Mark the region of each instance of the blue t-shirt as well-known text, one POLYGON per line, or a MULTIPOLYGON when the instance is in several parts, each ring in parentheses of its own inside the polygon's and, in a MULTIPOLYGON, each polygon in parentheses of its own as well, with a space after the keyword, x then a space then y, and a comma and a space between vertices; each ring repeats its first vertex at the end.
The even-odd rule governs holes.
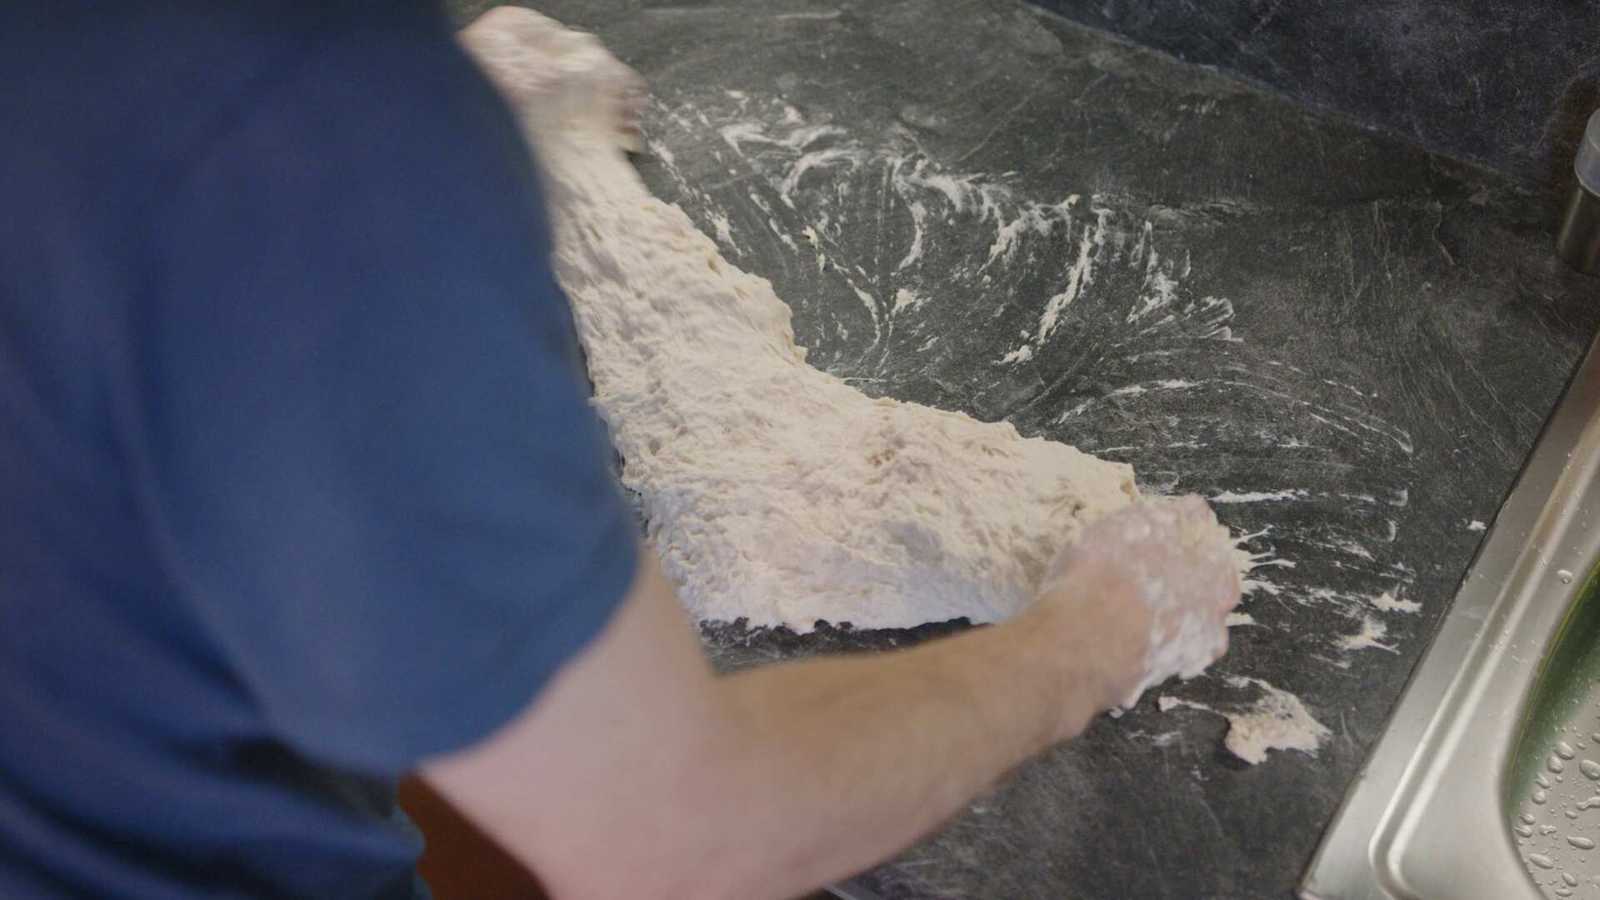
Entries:
POLYGON ((598 632, 632 581, 636 525, 613 479, 605 432, 589 406, 569 310, 553 279, 536 175, 511 114, 456 45, 444 15, 430 3, 285 0, 85 3, 41 0, 0 9, 0 643, 0 897, 360 897, 410 894, 418 840, 393 809, 393 781, 426 757, 473 744, 525 708, 554 671, 598 632))

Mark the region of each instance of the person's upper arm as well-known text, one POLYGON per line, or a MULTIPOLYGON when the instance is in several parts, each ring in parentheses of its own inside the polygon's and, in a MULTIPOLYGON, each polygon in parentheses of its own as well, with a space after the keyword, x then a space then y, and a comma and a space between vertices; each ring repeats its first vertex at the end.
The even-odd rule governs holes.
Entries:
POLYGON ((425 761, 420 773, 447 801, 537 875, 553 897, 720 896, 717 886, 727 872, 741 873, 773 847, 732 860, 728 854, 746 840, 728 804, 764 802, 749 793, 745 770, 754 757, 743 721, 716 679, 674 594, 653 559, 645 557, 626 601, 598 638, 562 669, 535 702, 487 739, 462 750, 425 761))
POLYGON ((283 738, 314 758, 361 771, 399 772, 430 755, 475 742, 524 707, 555 670, 599 631, 632 580, 636 551, 634 522, 614 482, 604 430, 588 406, 568 311, 549 270, 547 235, 532 167, 509 117, 452 42, 376 34, 318 52, 264 95, 196 160, 160 226, 166 257, 134 312, 143 452, 153 478, 152 504, 175 577, 227 659, 283 738))

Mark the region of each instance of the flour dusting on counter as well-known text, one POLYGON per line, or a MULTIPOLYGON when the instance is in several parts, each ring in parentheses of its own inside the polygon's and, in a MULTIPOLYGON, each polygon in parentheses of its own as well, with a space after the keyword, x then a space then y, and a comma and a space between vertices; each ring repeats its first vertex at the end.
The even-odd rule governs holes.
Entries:
POLYGON ((1158 708, 1164 712, 1185 708, 1217 714, 1228 719, 1229 727, 1223 745, 1242 761, 1254 765, 1264 762, 1271 750, 1294 750, 1314 756, 1332 732, 1316 720, 1306 708, 1300 698, 1261 679, 1239 676, 1230 676, 1223 680, 1229 687, 1259 694, 1254 701, 1236 703, 1224 709, 1164 694, 1158 700, 1158 708))
POLYGON ((1422 605, 1416 601, 1399 598, 1393 593, 1385 591, 1373 598, 1371 602, 1374 608, 1384 612, 1417 613, 1422 610, 1422 605))
POLYGON ((1360 628, 1357 632, 1339 639, 1338 646, 1345 651, 1355 651, 1367 649, 1378 649, 1393 653, 1398 651, 1391 643, 1383 642, 1389 631, 1384 622, 1369 615, 1362 618, 1360 628))

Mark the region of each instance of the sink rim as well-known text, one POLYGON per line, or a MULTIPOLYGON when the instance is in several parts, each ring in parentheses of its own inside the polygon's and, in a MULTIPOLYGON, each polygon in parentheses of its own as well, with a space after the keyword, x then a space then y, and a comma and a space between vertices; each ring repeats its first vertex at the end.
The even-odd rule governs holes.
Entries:
POLYGON ((1586 576, 1600 555, 1600 534, 1578 526, 1600 507, 1600 341, 1590 347, 1483 542, 1429 648, 1411 678, 1384 731, 1345 798, 1302 881, 1301 896, 1307 900, 1394 900, 1398 898, 1544 898, 1517 854, 1503 802, 1510 759, 1520 739, 1550 648, 1587 579, 1563 583, 1557 574, 1563 569, 1586 576))

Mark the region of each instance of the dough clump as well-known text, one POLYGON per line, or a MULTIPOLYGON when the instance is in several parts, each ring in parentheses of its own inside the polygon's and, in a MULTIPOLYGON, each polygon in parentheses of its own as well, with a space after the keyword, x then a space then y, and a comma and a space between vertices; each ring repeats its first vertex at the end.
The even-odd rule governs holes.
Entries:
MULTIPOLYGON (((809 366, 792 330, 790 311, 766 280, 731 266, 681 209, 653 198, 623 153, 639 92, 639 79, 594 39, 527 10, 501 6, 465 30, 462 39, 511 102, 536 148, 552 209, 557 277, 573 304, 599 408, 624 461, 621 481, 640 496, 650 541, 691 614, 700 619, 811 631, 819 620, 862 628, 899 628, 963 617, 977 624, 1003 619, 1028 606, 1058 550, 1074 542, 1087 523, 1141 500, 1130 466, 1094 458, 1062 443, 1021 436, 1012 425, 864 394, 840 379, 809 366)), ((1233 553, 1227 533, 1212 520, 1196 538, 1233 553)), ((1185 659, 1161 660, 1167 670, 1198 671, 1185 659)))

